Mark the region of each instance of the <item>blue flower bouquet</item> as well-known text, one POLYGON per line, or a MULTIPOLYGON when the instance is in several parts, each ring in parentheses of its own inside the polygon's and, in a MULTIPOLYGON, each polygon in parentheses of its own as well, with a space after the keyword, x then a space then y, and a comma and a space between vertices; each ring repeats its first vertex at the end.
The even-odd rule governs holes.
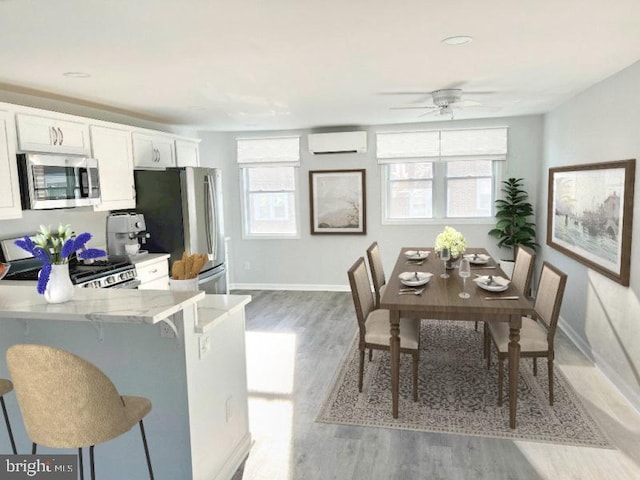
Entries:
POLYGON ((15 241, 16 245, 31 254, 43 264, 38 280, 37 288, 38 294, 44 294, 51 272, 51 265, 68 263, 71 257, 77 252, 78 259, 90 259, 97 258, 107 255, 104 250, 93 248, 86 248, 86 245, 92 237, 90 233, 85 232, 74 237, 70 226, 60 224, 57 231, 52 231, 50 227, 41 225, 40 230, 33 240, 28 236, 15 241))

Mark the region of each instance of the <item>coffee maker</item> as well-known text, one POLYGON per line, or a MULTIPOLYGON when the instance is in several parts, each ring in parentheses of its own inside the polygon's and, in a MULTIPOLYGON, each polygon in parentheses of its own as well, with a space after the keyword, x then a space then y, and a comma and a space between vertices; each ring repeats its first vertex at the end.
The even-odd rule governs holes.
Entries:
POLYGON ((113 212, 107 218, 106 232, 107 250, 109 255, 127 255, 134 251, 137 253, 140 243, 145 244, 150 235, 146 231, 146 226, 143 214, 139 214, 135 212, 113 212))

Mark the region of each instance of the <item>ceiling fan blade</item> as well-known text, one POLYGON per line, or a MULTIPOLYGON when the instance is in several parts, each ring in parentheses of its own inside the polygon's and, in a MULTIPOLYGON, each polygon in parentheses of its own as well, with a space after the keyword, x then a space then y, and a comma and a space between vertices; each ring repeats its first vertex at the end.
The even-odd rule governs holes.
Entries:
POLYGON ((479 102, 472 100, 468 100, 464 99, 466 100, 462 100, 459 102, 455 102, 452 106, 460 108, 481 106, 483 104, 479 102))
POLYGON ((427 91, 393 91, 391 92, 380 92, 377 94, 382 95, 431 95, 431 92, 427 91))
POLYGON ((401 110, 420 109, 435 109, 439 107, 433 106, 407 106, 405 107, 389 107, 391 111, 392 110, 401 110))

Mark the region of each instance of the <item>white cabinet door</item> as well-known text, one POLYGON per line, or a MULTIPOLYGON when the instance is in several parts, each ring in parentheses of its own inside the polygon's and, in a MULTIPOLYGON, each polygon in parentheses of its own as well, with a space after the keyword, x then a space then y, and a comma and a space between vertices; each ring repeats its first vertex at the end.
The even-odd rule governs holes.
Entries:
POLYGON ((169 276, 161 278, 147 282, 138 286, 138 290, 169 290, 169 276))
POLYGON ((15 130, 12 115, 6 112, 0 111, 0 169, 1 189, 2 193, 0 196, 0 219, 5 219, 18 218, 22 217, 22 212, 20 200, 20 190, 18 178, 15 145, 15 130))
POLYGON ((169 290, 169 281, 168 258, 161 258, 148 261, 138 261, 135 263, 138 281, 139 279, 141 283, 138 287, 138 289, 144 289, 169 290))
POLYGON ((172 138, 160 136, 142 134, 133 132, 133 151, 135 168, 146 169, 144 168, 160 169, 176 166, 174 150, 174 142, 172 138))
POLYGON ((43 117, 25 114, 17 114, 18 148, 23 151, 32 151, 89 155, 91 150, 89 140, 89 130, 87 125, 82 123, 56 119, 51 117, 43 117))
POLYGON ((97 211, 110 210, 128 208, 135 208, 135 193, 131 136, 130 131, 91 125, 90 129, 92 152, 92 156, 98 160, 101 194, 101 203, 93 208, 97 211))
POLYGON ((178 167, 196 167, 200 166, 199 155, 199 143, 182 140, 176 140, 176 162, 178 167))

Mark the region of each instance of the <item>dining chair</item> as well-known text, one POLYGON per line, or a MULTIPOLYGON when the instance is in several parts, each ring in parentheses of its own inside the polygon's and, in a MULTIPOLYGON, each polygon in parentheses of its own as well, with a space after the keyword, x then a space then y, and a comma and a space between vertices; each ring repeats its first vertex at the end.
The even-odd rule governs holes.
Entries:
POLYGON ((12 382, 6 379, 0 379, 0 405, 1 405, 8 434, 12 449, 13 455, 17 454, 17 450, 15 444, 15 442, 6 407, 4 396, 5 395, 13 390, 13 386, 12 382))
MULTIPOLYGON (((358 388, 361 393, 363 386, 364 364, 365 351, 368 347, 371 353, 373 349, 390 351, 390 324, 389 311, 385 309, 376 309, 364 258, 360 257, 348 271, 348 276, 359 328, 359 351, 360 355, 358 388)), ((400 318, 400 353, 411 354, 413 359, 413 400, 417 402, 419 352, 420 344, 420 322, 415 319, 400 318)))
MULTIPOLYGON (((513 271, 511 277, 511 282, 526 298, 530 298, 530 286, 534 268, 536 255, 534 250, 525 246, 517 246, 516 257, 513 271)), ((489 348, 489 334, 485 323, 483 331, 484 346, 483 351, 485 359, 489 348)))
POLYGON ((94 446, 123 435, 138 423, 140 428, 150 480, 154 478, 142 419, 153 408, 148 398, 133 396, 121 396, 109 378, 93 364, 69 352, 48 346, 28 344, 17 344, 7 350, 7 363, 27 434, 32 442, 32 454, 36 454, 37 444, 52 448, 78 448, 80 477, 84 479, 82 449, 89 446, 91 479, 95 479, 94 446))
POLYGON ((386 282, 378 243, 375 240, 369 247, 366 252, 369 265, 371 272, 375 294, 375 308, 380 308, 380 301, 386 287, 386 282))
POLYGON ((534 250, 525 246, 518 246, 516 256, 516 258, 512 275, 511 280, 515 287, 523 293, 527 297, 531 296, 530 286, 535 262, 536 254, 534 250))
MULTIPOLYGON (((537 376, 537 357, 546 357, 548 365, 549 397, 549 404, 553 406, 553 379, 554 339, 561 305, 567 279, 567 275, 548 263, 544 262, 538 285, 534 306, 535 318, 522 317, 522 326, 520 332, 520 357, 533 358, 533 374, 537 376)), ((487 322, 490 341, 495 347, 498 354, 498 405, 502 405, 502 396, 504 372, 504 359, 508 358, 508 350, 510 329, 508 322, 487 322)), ((487 365, 490 369, 491 359, 491 348, 487 353, 487 365)))

